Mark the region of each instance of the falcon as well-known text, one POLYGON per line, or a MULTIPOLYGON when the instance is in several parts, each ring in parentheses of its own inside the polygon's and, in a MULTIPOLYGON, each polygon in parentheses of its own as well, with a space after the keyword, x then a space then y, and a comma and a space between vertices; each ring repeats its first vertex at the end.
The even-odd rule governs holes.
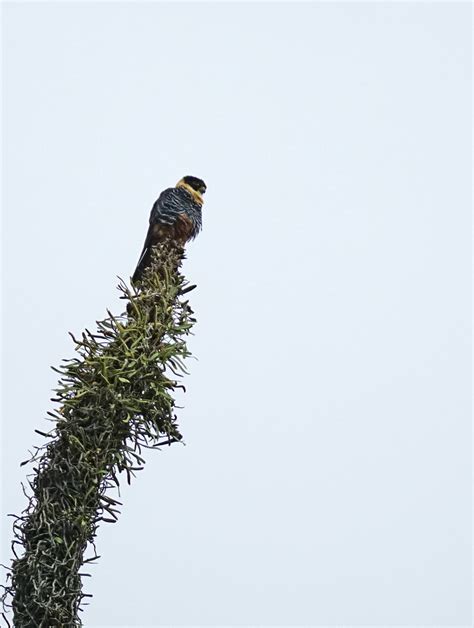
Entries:
POLYGON ((132 279, 134 283, 140 280, 146 268, 150 265, 151 259, 152 247, 160 242, 171 241, 182 247, 190 240, 195 238, 201 229, 202 225, 202 215, 203 195, 206 191, 206 184, 199 178, 192 176, 185 176, 172 188, 166 188, 155 202, 152 208, 149 221, 149 227, 142 252, 132 279))

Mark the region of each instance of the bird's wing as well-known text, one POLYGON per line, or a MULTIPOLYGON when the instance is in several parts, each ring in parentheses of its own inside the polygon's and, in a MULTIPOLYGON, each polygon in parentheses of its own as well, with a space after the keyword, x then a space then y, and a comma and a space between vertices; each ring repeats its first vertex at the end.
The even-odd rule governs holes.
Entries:
POLYGON ((152 208, 150 216, 150 224, 154 224, 173 225, 179 214, 183 212, 183 190, 176 188, 168 188, 162 192, 152 208))
POLYGON ((175 188, 168 188, 162 192, 152 208, 150 215, 148 232, 144 244, 136 269, 132 278, 132 282, 140 278, 143 271, 149 264, 151 253, 151 247, 158 243, 157 232, 158 232, 157 225, 169 226, 174 224, 178 217, 183 211, 181 207, 182 199, 180 199, 179 191, 175 188))

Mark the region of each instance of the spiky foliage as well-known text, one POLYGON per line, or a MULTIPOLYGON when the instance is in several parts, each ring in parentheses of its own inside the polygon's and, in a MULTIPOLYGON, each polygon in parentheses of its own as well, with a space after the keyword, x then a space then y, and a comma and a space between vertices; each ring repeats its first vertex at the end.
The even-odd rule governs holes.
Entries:
POLYGON ((81 578, 83 564, 96 559, 94 540, 100 521, 116 522, 120 503, 107 492, 119 484, 119 473, 125 472, 128 483, 136 470, 143 468, 142 448, 155 448, 181 440, 176 420, 174 392, 180 385, 177 380, 184 370, 183 359, 189 356, 185 340, 193 324, 192 311, 182 295, 190 290, 180 271, 184 251, 163 244, 155 250, 152 266, 145 273, 139 287, 130 289, 121 281, 118 287, 127 303, 127 313, 117 317, 108 312, 107 319, 98 322, 95 334, 86 330, 80 339, 73 338, 78 355, 56 371, 61 375, 54 400, 60 407, 50 414, 56 425, 49 434, 39 433, 48 438, 46 444, 37 450, 30 461, 36 464, 26 494, 30 502, 22 515, 15 518, 13 547, 14 555, 3 602, 12 606, 15 627, 80 626, 81 601, 88 595, 83 592, 81 578), (86 560, 85 553, 87 547, 94 547, 94 556, 86 560), (22 552, 19 557, 15 549, 19 546, 22 552))

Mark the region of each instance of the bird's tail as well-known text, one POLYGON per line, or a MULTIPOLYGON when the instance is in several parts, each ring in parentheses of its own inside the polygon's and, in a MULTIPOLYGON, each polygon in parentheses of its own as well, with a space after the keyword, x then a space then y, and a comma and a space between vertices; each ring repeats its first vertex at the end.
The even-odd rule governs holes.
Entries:
POLYGON ((135 283, 141 279, 144 271, 149 265, 151 260, 151 253, 152 247, 146 247, 143 251, 136 268, 132 277, 132 282, 135 283))

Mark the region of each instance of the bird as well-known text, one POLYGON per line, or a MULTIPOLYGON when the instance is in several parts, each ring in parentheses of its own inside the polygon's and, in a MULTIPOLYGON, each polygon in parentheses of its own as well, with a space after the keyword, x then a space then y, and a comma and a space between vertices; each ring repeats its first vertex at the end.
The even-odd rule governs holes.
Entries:
POLYGON ((147 235, 138 263, 132 278, 134 284, 140 281, 146 268, 150 265, 152 254, 152 247, 160 242, 170 241, 182 248, 189 240, 194 239, 202 228, 202 214, 203 196, 206 191, 207 187, 202 179, 192 176, 183 176, 174 187, 165 189, 155 202, 151 210, 147 235))

